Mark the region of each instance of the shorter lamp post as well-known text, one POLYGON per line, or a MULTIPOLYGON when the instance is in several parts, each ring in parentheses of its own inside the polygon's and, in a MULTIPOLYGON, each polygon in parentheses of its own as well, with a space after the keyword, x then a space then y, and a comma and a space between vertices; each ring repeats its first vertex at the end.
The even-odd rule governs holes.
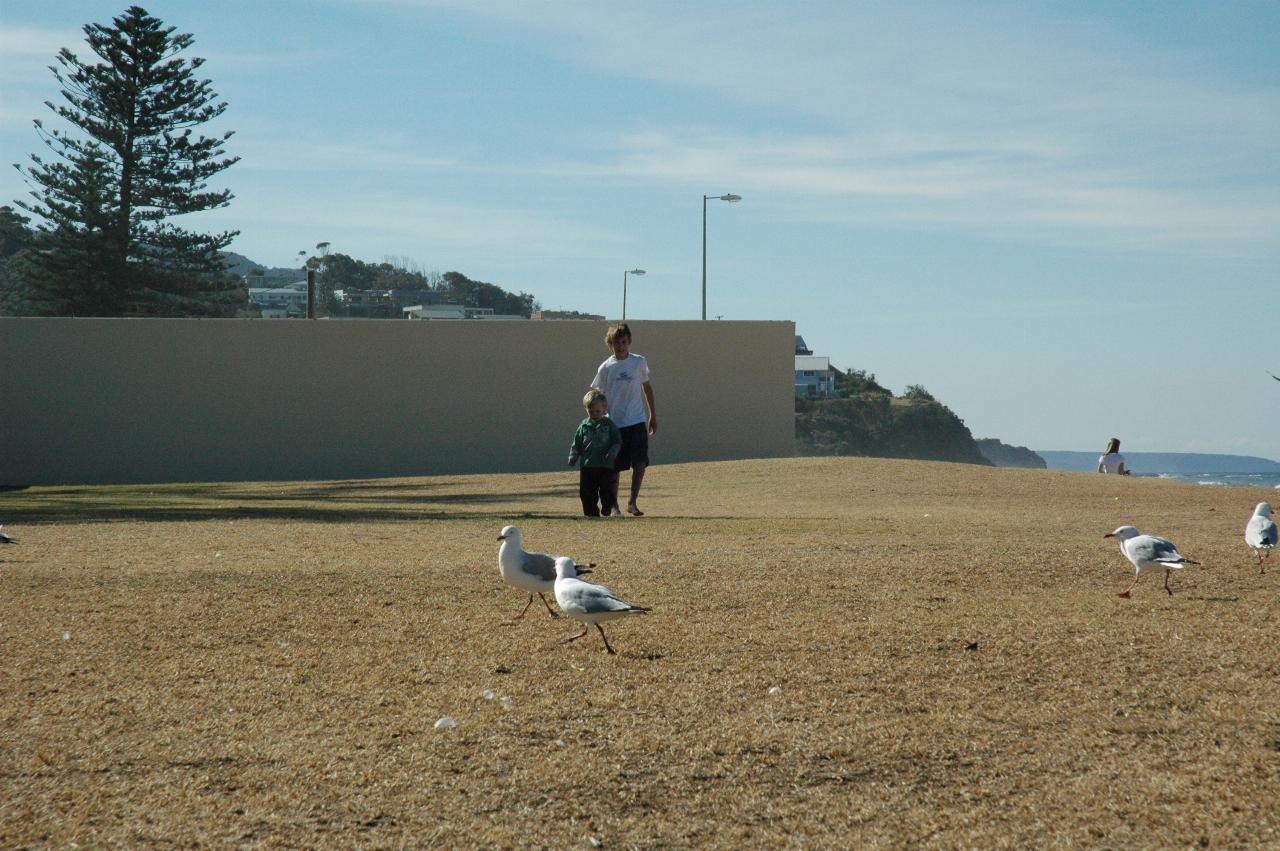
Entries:
POLYGON ((629 275, 642 276, 646 274, 645 270, 641 269, 630 270, 624 271, 624 285, 622 309, 622 321, 626 319, 627 285, 627 276, 629 275))

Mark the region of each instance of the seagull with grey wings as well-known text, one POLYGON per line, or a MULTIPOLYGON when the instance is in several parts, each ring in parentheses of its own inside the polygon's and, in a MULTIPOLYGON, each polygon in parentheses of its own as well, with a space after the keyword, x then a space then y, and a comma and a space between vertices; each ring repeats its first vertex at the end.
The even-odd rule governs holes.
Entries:
POLYGON ((607 587, 586 582, 577 578, 578 571, 571 557, 556 558, 555 596, 562 611, 567 617, 584 624, 582 633, 560 640, 562 645, 578 639, 588 634, 587 624, 596 625, 609 655, 616 655, 616 651, 610 646, 600 622, 634 615, 649 613, 649 609, 631 604, 618 597, 607 587))
POLYGON ((1180 569, 1187 564, 1199 565, 1200 563, 1182 556, 1172 542, 1164 538, 1141 534, 1138 529, 1132 526, 1122 526, 1103 536, 1117 538, 1120 542, 1121 551, 1135 567, 1135 578, 1128 588, 1117 594, 1123 598, 1130 598, 1132 590, 1137 583, 1142 571, 1149 567, 1163 567, 1166 573, 1164 588, 1171 597, 1173 593, 1169 585, 1169 580, 1172 570, 1180 569))
MULTIPOLYGON (((523 550, 521 532, 515 525, 504 526, 496 540, 501 542, 498 555, 498 568, 502 579, 509 584, 529 592, 528 600, 523 610, 512 620, 521 620, 532 603, 534 592, 539 595, 551 618, 560 617, 550 606, 544 594, 554 591, 556 576, 556 557, 543 553, 523 550)), ((593 562, 585 568, 577 568, 578 574, 587 574, 595 566, 593 562)))
POLYGON ((1271 550, 1275 548, 1280 540, 1280 532, 1272 516, 1272 509, 1268 502, 1263 501, 1257 504, 1253 515, 1247 524, 1244 537, 1246 542, 1255 552, 1262 575, 1266 573, 1264 562, 1264 557, 1269 559, 1271 550))

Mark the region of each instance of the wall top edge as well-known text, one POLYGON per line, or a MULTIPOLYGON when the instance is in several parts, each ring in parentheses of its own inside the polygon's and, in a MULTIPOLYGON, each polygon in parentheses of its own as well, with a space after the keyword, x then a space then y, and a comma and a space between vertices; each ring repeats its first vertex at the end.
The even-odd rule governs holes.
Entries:
MULTIPOLYGON (((12 317, 0 316, 0 322, 104 322, 139 323, 246 323, 294 326, 315 323, 331 324, 370 323, 401 325, 438 325, 443 323, 509 327, 526 327, 531 325, 584 324, 594 324, 605 325, 622 320, 611 319, 601 320, 576 319, 534 320, 502 322, 493 322, 481 320, 412 320, 349 318, 308 320, 302 319, 286 320, 255 318, 156 317, 12 317)), ((744 320, 641 319, 626 320, 629 325, 654 324, 760 325, 773 324, 796 324, 794 319, 744 320)))

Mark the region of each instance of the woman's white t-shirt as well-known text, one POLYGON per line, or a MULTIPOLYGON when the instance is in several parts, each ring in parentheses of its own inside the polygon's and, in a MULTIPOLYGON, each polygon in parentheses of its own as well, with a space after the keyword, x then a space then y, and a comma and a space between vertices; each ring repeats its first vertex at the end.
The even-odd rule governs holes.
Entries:
POLYGON ((1104 473, 1109 474, 1119 474, 1121 465, 1125 462, 1124 456, 1117 452, 1102 455, 1099 460, 1099 464, 1102 468, 1104 473))

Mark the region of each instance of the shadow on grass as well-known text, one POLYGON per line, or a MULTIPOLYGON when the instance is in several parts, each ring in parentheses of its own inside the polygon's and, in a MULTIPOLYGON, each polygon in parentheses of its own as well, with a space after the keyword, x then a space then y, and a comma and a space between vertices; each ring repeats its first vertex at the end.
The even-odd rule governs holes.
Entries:
POLYGON ((328 523, 371 521, 436 521, 456 519, 560 518, 573 512, 578 487, 568 483, 510 492, 474 493, 439 492, 447 483, 384 483, 373 481, 336 482, 274 485, 217 484, 98 486, 36 488, 0 494, 0 522, 16 525, 36 523, 122 521, 150 522, 255 519, 328 523), (566 500, 565 512, 497 512, 498 504, 526 503, 533 507, 543 505, 548 498, 566 500))

